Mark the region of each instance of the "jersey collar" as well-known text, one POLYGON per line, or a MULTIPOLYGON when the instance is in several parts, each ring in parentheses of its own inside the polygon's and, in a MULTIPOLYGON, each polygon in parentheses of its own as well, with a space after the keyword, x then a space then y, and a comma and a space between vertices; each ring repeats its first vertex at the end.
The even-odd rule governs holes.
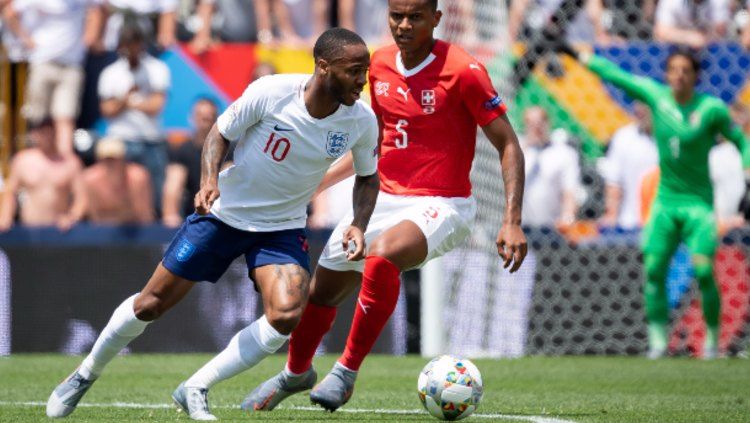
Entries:
POLYGON ((402 60, 401 52, 398 50, 396 57, 396 67, 399 72, 405 77, 410 77, 415 75, 434 61, 436 57, 434 53, 430 53, 420 64, 413 68, 408 70, 404 66, 402 60))
POLYGON ((333 119, 340 114, 345 112, 348 108, 354 106, 348 106, 342 103, 340 103, 338 108, 331 114, 323 118, 316 118, 311 115, 308 110, 304 100, 304 90, 305 86, 310 79, 314 76, 310 74, 310 78, 305 78, 300 84, 297 88, 296 96, 294 96, 294 100, 304 113, 307 118, 311 119, 316 122, 324 122, 333 119))

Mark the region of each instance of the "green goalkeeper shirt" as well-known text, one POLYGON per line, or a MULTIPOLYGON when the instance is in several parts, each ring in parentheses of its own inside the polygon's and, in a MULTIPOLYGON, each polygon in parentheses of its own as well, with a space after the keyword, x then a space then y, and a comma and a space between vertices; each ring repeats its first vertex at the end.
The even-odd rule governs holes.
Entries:
POLYGON ((676 102, 670 87, 649 78, 636 76, 622 69, 615 63, 593 54, 588 62, 588 68, 603 79, 622 89, 630 96, 648 105, 652 111, 653 129, 659 154, 660 178, 656 199, 668 205, 689 205, 699 201, 713 207, 713 187, 710 179, 708 162, 709 150, 716 144, 716 137, 719 133, 735 144, 742 154, 743 167, 750 168, 750 150, 741 129, 732 123, 727 106, 718 98, 696 92, 691 100, 683 105, 676 102))

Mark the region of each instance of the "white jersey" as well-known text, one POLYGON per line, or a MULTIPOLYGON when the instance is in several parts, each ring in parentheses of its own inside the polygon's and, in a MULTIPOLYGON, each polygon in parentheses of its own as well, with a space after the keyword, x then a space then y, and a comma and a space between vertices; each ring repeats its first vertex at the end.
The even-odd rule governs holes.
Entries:
POLYGON ((727 142, 722 142, 710 149, 709 156, 709 169, 714 191, 714 209, 718 218, 725 219, 739 214, 739 205, 745 192, 744 173, 741 154, 734 144, 727 142))
POLYGON ((542 146, 530 146, 522 136, 521 145, 525 159, 525 187, 522 216, 523 222, 531 226, 553 226, 561 216, 563 195, 567 192, 577 196, 580 189, 580 167, 577 152, 567 144, 559 142, 550 142, 542 146))
POLYGON ((621 202, 618 212, 617 225, 625 229, 631 229, 639 227, 641 223, 641 185, 644 177, 658 166, 658 153, 655 141, 651 135, 641 131, 636 123, 632 123, 621 128, 613 135, 608 148, 606 164, 607 168, 604 175, 606 182, 621 189, 621 202))
POLYGON ((689 0, 659 0, 655 13, 655 21, 657 25, 665 25, 681 29, 698 30, 706 33, 711 34, 716 26, 726 24, 730 19, 730 5, 728 0, 705 0, 701 1, 689 0))
POLYGON ((305 227, 306 221, 306 207, 328 168, 335 160, 352 150, 356 175, 370 176, 377 171, 376 151, 378 135, 378 127, 374 113, 366 103, 358 101, 352 106, 341 105, 332 115, 318 120, 308 113, 303 97, 305 85, 313 75, 299 74, 281 74, 264 77, 250 84, 241 97, 232 104, 217 120, 218 131, 229 141, 238 141, 234 154, 234 165, 219 174, 220 197, 214 204, 211 210, 220 220, 240 230, 265 232, 305 227))
POLYGON ((34 48, 29 51, 29 62, 34 63, 43 63, 52 62, 63 65, 78 66, 82 64, 86 53, 83 39, 86 16, 90 8, 99 6, 103 0, 14 0, 12 5, 21 16, 22 24, 30 34, 34 42, 34 48))

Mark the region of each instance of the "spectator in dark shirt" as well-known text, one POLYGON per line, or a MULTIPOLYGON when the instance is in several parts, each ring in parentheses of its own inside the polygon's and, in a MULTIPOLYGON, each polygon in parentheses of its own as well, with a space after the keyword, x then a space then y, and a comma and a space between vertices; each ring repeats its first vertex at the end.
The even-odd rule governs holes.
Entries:
POLYGON ((166 175, 163 192, 163 224, 170 227, 177 227, 183 222, 184 218, 194 211, 193 198, 199 190, 200 182, 200 164, 202 147, 208 133, 217 118, 217 106, 211 99, 201 98, 194 103, 191 120, 194 127, 194 136, 189 140, 170 150, 169 155, 169 163, 166 170, 166 175))

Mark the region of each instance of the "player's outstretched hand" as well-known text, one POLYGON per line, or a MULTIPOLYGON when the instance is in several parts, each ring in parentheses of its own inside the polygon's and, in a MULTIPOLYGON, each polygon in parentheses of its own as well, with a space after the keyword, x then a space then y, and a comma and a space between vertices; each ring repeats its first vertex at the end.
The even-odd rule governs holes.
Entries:
POLYGON ((499 256, 504 260, 503 267, 507 269, 510 265, 509 273, 513 273, 519 269, 525 258, 527 253, 527 242, 523 231, 519 225, 506 223, 501 228, 498 234, 496 242, 499 256))
POLYGON ((363 231, 359 228, 355 226, 350 226, 344 231, 343 236, 342 247, 348 261, 358 261, 363 259, 365 255, 365 239, 363 231))
POLYGON ((201 215, 205 215, 208 214, 214 202, 220 195, 218 184, 214 182, 212 183, 209 182, 201 185, 199 192, 195 195, 194 202, 196 212, 201 215))

